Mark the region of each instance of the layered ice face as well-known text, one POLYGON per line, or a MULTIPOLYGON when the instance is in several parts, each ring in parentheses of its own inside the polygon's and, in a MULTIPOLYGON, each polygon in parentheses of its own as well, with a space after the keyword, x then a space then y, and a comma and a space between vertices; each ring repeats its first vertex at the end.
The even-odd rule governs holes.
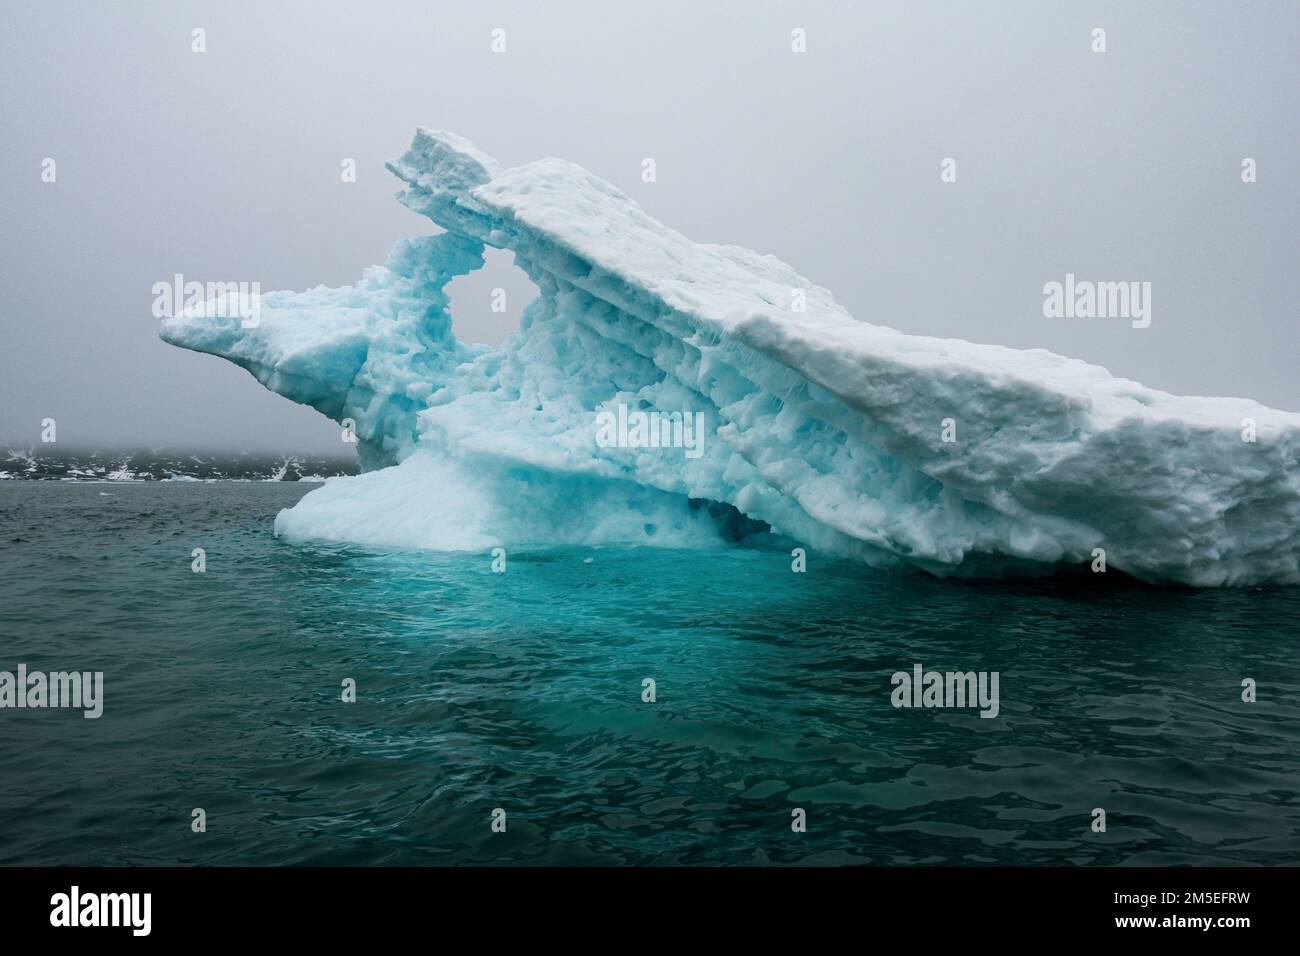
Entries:
POLYGON ((744 248, 695 243, 653 219, 617 189, 576 165, 550 158, 507 170, 454 134, 420 128, 408 152, 388 166, 405 184, 400 200, 447 231, 397 243, 385 267, 371 267, 354 287, 264 294, 255 328, 198 309, 164 320, 160 335, 171 344, 222 356, 246 368, 265 386, 355 429, 363 475, 331 480, 277 517, 276 531, 291 538, 343 540, 376 546, 463 550, 555 544, 637 544, 706 548, 740 540, 811 549, 880 566, 909 565, 940 575, 1018 573, 1097 561, 1150 582, 1211 585, 1300 584, 1300 417, 1243 399, 1175 397, 1056 354, 911 335, 854 320, 823 290, 779 260, 744 248), (446 285, 482 265, 485 245, 509 250, 540 291, 517 332, 498 348, 460 343, 453 335, 446 285))

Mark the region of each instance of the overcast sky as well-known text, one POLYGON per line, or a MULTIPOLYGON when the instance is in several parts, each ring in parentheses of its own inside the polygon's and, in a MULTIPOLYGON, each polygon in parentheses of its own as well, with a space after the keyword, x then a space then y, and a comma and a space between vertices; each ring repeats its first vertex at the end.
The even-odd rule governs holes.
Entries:
MULTIPOLYGON (((267 391, 230 363, 163 345, 151 309, 151 285, 178 272, 193 280, 258 280, 263 290, 350 284, 399 238, 437 230, 393 200, 398 184, 381 164, 404 151, 417 124, 457 131, 509 166, 554 154, 576 162, 625 190, 653 215, 695 240, 741 244, 785 259, 861 319, 915 332, 1060 351, 1169 392, 1243 396, 1300 411, 1297 176, 1300 4, 1290 1, 1241 3, 652 2, 241 2, 104 4, 6 0, 0 15, 0 303, 0 441, 38 449, 41 418, 56 418, 60 447, 114 446, 312 452, 345 450, 334 424, 267 391), (1152 325, 1140 330, 1121 320, 1044 318, 1042 286, 1070 272, 1083 279, 1151 281, 1152 325), (340 182, 343 158, 358 160, 358 182, 340 182), (640 182, 644 157, 656 159, 657 183, 640 182), (957 183, 941 183, 941 161, 956 159, 957 183), (193 28, 206 29, 207 53, 191 52, 193 28), (792 29, 806 30, 807 53, 791 52, 792 29), (1258 182, 1242 183, 1244 157, 1256 160, 1258 182), (44 158, 56 159, 57 182, 40 181, 44 158), (491 30, 505 29, 506 53, 491 52, 491 30), (1092 28, 1106 29, 1106 53, 1093 53, 1092 28)), ((486 270, 452 285, 458 336, 496 343, 516 324, 527 284, 506 253, 493 254, 486 270), (513 291, 506 317, 489 311, 489 289, 500 284, 513 291)))

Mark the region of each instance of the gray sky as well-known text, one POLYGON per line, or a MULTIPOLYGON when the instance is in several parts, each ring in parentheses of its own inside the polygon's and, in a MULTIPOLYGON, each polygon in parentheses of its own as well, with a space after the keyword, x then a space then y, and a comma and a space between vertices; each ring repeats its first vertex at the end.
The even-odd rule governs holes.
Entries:
MULTIPOLYGON (((345 451, 331 422, 273 395, 228 362, 167 347, 157 339, 150 286, 179 272, 191 280, 258 280, 264 290, 350 284, 399 238, 436 230, 393 200, 398 183, 381 164, 404 151, 417 124, 457 131, 509 166, 554 154, 581 164, 634 196, 649 213, 696 240, 739 244, 780 256, 860 318, 914 332, 1059 351, 1170 392, 1241 396, 1300 411, 1297 273, 1300 6, 1292 0, 1231 4, 1200 2, 1101 3, 611 2, 96 3, 6 0, 0 19, 0 302, 0 441, 39 448, 40 419, 55 417, 61 446, 153 446, 294 452, 345 451), (1083 279, 1151 281, 1153 323, 1043 317, 1043 285, 1070 272, 1083 279), (358 160, 359 182, 344 185, 338 174, 345 156, 358 160), (807 30, 807 54, 790 52, 792 28, 807 30), (1242 158, 1258 161, 1258 183, 1241 182, 1242 158), (957 159, 957 183, 939 181, 943 158, 957 159), (640 182, 642 158, 656 159, 658 182, 640 182), (207 30, 207 53, 191 53, 192 28, 207 30), (41 183, 43 158, 57 160, 57 183, 41 183), (1105 28, 1107 53, 1090 51, 1092 28, 1105 28), (490 52, 494 27, 506 29, 507 53, 490 52)), ((452 284, 457 335, 495 344, 517 320, 528 284, 502 252, 480 273, 452 284), (510 289, 508 320, 489 311, 490 288, 510 289)))

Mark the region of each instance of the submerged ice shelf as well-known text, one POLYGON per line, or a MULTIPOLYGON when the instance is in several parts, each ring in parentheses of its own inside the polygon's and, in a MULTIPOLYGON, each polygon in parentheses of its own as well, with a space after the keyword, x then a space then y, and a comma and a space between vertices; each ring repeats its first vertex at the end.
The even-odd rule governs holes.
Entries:
POLYGON ((163 322, 160 335, 171 344, 228 358, 283 396, 355 425, 362 475, 332 480, 277 517, 276 530, 292 538, 343 540, 371 545, 456 550, 541 544, 612 543, 707 546, 746 537, 764 538, 883 566, 909 564, 937 574, 1019 573, 1064 563, 1085 564, 1102 548, 1108 565, 1150 582, 1207 585, 1300 584, 1300 416, 1241 399, 1172 396, 1054 353, 911 335, 854 320, 829 295, 777 259, 739 247, 695 243, 651 218, 620 191, 575 164, 548 158, 507 170, 453 133, 419 129, 408 152, 388 166, 405 184, 400 200, 447 231, 397 243, 386 266, 368 268, 354 287, 263 294, 255 327, 195 307, 163 322), (461 343, 453 336, 446 285, 483 265, 484 246, 507 249, 540 290, 515 333, 499 349, 461 343), (703 425, 696 451, 598 440, 599 422, 638 413, 684 413, 703 425), (1257 441, 1242 441, 1244 419, 1253 420, 1257 441))

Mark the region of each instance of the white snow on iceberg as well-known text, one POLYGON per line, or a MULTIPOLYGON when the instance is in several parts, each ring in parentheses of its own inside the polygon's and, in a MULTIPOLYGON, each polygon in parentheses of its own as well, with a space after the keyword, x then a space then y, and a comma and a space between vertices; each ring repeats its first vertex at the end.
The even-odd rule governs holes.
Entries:
POLYGON ((907 564, 938 574, 994 574, 1089 562, 1100 547, 1109 566, 1151 582, 1205 585, 1300 584, 1300 416, 1242 399, 1175 397, 1056 354, 911 335, 856 320, 782 261, 739 247, 695 243, 651 218, 619 190, 574 164, 549 158, 507 170, 452 133, 419 129, 409 151, 388 166, 406 185, 399 199, 447 231, 397 243, 385 267, 371 267, 354 287, 263 294, 257 327, 194 310, 163 321, 161 336, 171 344, 228 358, 286 397, 355 424, 363 475, 331 480, 277 517, 276 532, 298 539, 345 540, 369 545, 456 550, 572 543, 630 543, 699 547, 745 538, 796 545, 881 566, 907 564), (539 289, 517 332, 498 348, 460 343, 453 335, 446 285, 482 265, 484 246, 508 249, 539 289), (599 423, 641 412, 699 417, 703 452, 598 440, 599 423), (1243 441, 1243 420, 1252 419, 1258 440, 1243 441))

